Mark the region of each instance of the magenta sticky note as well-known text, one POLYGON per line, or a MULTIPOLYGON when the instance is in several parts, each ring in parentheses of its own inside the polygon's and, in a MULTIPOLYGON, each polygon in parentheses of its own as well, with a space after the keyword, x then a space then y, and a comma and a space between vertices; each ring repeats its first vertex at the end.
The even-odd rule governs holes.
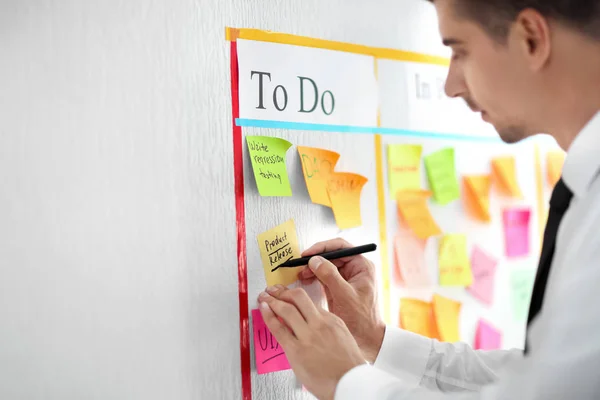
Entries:
POLYGON ((506 256, 510 258, 525 256, 529 254, 529 225, 531 213, 530 209, 505 209, 503 212, 503 218, 505 238, 505 244, 506 256))
POLYGON ((258 374, 263 374, 291 369, 288 361, 283 349, 271 333, 265 324, 260 310, 255 309, 251 311, 253 328, 255 361, 258 374))
POLYGON ((493 304, 494 292, 494 283, 497 261, 476 245, 474 245, 471 256, 471 266, 473 277, 473 284, 466 289, 469 293, 481 301, 489 305, 493 304))
POLYGON ((476 350, 493 350, 501 348, 502 335, 499 330, 498 330, 490 324, 483 320, 480 320, 478 326, 475 338, 475 342, 474 346, 476 350))

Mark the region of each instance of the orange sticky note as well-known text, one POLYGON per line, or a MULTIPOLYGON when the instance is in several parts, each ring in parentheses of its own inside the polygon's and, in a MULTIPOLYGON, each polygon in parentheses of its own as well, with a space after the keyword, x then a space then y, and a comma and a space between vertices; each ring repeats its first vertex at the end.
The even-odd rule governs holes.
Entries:
POLYGON ((445 297, 435 294, 433 295, 433 307, 435 319, 438 329, 440 340, 444 342, 454 343, 459 341, 459 316, 461 307, 461 303, 445 297))
POLYGON ((367 183, 368 179, 361 175, 350 173, 332 173, 329 178, 327 188, 328 193, 335 219, 339 229, 347 229, 360 226, 362 225, 361 212, 361 194, 363 186, 367 183))
POLYGON ((489 175, 476 175, 472 176, 463 176, 464 198, 465 206, 469 214, 480 221, 489 222, 491 221, 489 207, 490 209, 490 202, 489 198, 491 181, 489 175))
POLYGON ((395 264, 396 279, 400 285, 407 287, 428 287, 432 285, 425 263, 425 241, 416 237, 406 230, 401 230, 395 237, 394 242, 395 264))
POLYGON ((439 339, 438 331, 434 317, 433 309, 431 303, 415 299, 406 298, 402 298, 400 308, 400 327, 405 330, 431 338, 435 339, 439 339))
POLYGON ((507 196, 518 198, 523 198, 523 195, 519 187, 517 179, 515 161, 514 157, 499 157, 492 160, 492 172, 495 184, 501 193, 507 196))
POLYGON ((470 262, 467 249, 467 240, 465 235, 459 234, 449 234, 443 236, 440 241, 438 262, 439 266, 439 282, 441 286, 459 286, 466 287, 472 284, 473 278, 470 262))
POLYGON ((303 172, 308 191, 312 202, 331 207, 331 203, 327 191, 327 186, 328 180, 336 165, 340 157, 338 153, 324 149, 298 146, 298 150, 303 168, 303 172))
POLYGON ((411 229, 418 238, 424 239, 441 234, 441 230, 433 218, 430 212, 427 204, 427 200, 430 196, 431 192, 424 190, 418 191, 404 191, 398 192, 397 201, 398 214, 402 219, 411 229))
POLYGON ((565 153, 558 151, 547 152, 546 159, 546 166, 548 182, 551 187, 554 187, 560 178, 562 173, 562 171, 565 159, 565 153))

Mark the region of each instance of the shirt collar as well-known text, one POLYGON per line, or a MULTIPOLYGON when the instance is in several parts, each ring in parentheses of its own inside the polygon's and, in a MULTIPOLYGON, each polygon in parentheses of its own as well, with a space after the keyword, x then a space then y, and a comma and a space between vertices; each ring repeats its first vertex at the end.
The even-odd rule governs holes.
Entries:
POLYGON ((600 112, 598 112, 586 125, 576 137, 572 143, 567 153, 562 173, 563 180, 567 187, 573 192, 576 197, 582 197, 587 191, 600 169, 600 112))

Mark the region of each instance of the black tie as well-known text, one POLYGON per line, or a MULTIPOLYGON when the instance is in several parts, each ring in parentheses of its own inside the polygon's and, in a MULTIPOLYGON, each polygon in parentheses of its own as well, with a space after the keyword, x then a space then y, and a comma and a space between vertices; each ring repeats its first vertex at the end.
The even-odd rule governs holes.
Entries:
MULTIPOLYGON (((556 185, 553 191, 550 201, 550 206, 547 223, 544 234, 542 249, 540 260, 533 289, 528 318, 527 324, 529 329, 530 324, 541 310, 546 288, 549 274, 552 263, 556 245, 556 237, 561 220, 569 206, 573 196, 572 192, 568 189, 561 178, 556 185)), ((525 355, 528 351, 527 339, 525 345, 525 355)))

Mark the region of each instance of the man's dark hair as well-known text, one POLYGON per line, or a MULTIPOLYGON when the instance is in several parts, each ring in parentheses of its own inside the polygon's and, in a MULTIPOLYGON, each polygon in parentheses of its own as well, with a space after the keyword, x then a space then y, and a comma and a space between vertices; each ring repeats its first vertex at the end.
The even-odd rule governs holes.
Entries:
MULTIPOLYGON (((516 18, 521 11, 530 8, 536 10, 546 17, 551 18, 578 30, 595 39, 600 41, 600 0, 453 0, 456 5, 458 15, 466 17, 477 22, 494 38, 501 40, 507 37, 510 25, 516 18)), ((436 0, 427 0, 433 3, 436 0)))

